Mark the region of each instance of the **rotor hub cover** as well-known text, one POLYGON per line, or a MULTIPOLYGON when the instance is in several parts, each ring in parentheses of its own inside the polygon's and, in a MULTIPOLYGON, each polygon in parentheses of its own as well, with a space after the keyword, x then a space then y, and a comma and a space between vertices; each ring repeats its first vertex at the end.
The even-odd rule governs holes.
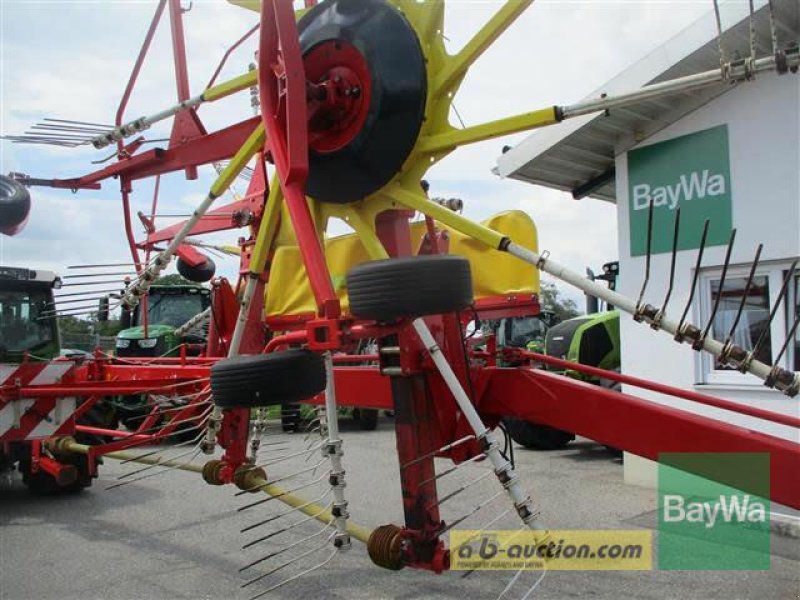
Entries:
POLYGON ((343 204, 361 200, 385 186, 400 170, 416 143, 424 116, 427 91, 427 79, 424 56, 415 31, 403 15, 384 0, 325 0, 307 12, 298 24, 301 48, 306 71, 309 125, 309 173, 306 194, 319 201, 343 204))

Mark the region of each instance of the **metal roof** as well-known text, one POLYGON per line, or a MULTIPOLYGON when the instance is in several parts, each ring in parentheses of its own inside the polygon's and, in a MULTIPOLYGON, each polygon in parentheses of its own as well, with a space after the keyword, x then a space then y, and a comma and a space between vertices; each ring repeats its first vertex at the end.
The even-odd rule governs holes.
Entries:
MULTIPOLYGON (((614 169, 615 157, 734 87, 731 83, 709 85, 700 89, 642 101, 604 113, 575 118, 551 127, 537 131, 498 158, 496 171, 499 175, 573 193, 574 197, 588 196, 615 202, 616 196, 614 169)), ((717 68, 721 64, 714 12, 710 11, 673 38, 591 94, 587 98, 636 90, 642 86, 717 68)), ((737 23, 723 32, 722 43, 727 60, 750 56, 750 28, 747 2, 735 9, 737 23)), ((800 2, 796 0, 772 0, 779 47, 800 38, 800 2)), ((757 56, 770 55, 772 51, 768 7, 764 5, 754 12, 757 56)), ((723 15, 731 17, 727 8, 723 15)))

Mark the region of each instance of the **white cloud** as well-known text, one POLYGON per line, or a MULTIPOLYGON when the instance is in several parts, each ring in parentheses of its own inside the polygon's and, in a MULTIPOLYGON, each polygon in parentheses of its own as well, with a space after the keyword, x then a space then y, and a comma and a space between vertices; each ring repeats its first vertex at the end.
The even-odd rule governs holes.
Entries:
MULTIPOLYGON (((487 51, 467 77, 455 102, 467 124, 475 124, 546 106, 574 102, 683 28, 711 6, 709 2, 588 2, 539 0, 487 51)), ((0 52, 0 132, 18 133, 44 116, 111 122, 155 5, 151 2, 61 2, 57 12, 46 2, 0 2, 2 41, 0 52)), ((437 195, 458 195, 466 201, 466 215, 480 219, 503 209, 522 208, 537 221, 541 243, 559 260, 577 271, 615 258, 617 246, 614 207, 594 200, 573 201, 569 196, 542 188, 498 179, 489 172, 503 145, 524 138, 520 135, 463 148, 434 167, 428 176, 437 195)), ((54 268, 82 262, 128 260, 116 181, 106 181, 101 192, 78 193, 35 188, 33 213, 28 229, 16 238, 0 238, 0 261, 54 268)), ((257 22, 256 14, 218 1, 197 2, 185 17, 190 78, 193 94, 204 87, 225 49, 257 22)), ((169 106, 176 99, 166 14, 126 115, 131 118, 169 106)), ((26 148, 0 143, 0 171, 20 170, 40 177, 68 177, 96 168, 88 163, 102 156, 104 152, 51 150, 41 147, 26 148)), ((460 48, 501 4, 493 1, 448 3, 446 34, 452 49, 460 48)), ((179 174, 163 178, 159 213, 186 213, 204 197, 213 174, 206 168, 198 181, 188 182, 179 174)), ((201 109, 200 114, 210 131, 251 115, 248 96, 238 95, 201 109)), ((230 77, 246 70, 256 46, 255 36, 232 55, 221 77, 230 77)), ((150 212, 152 182, 135 182, 132 211, 150 212)), ((232 243, 239 234, 235 232, 208 238, 232 243)), ((162 137, 169 129, 163 126, 147 134, 162 137)), ((222 269, 231 277, 236 269, 225 261, 222 269)), ((134 216, 136 232, 142 230, 134 216)))

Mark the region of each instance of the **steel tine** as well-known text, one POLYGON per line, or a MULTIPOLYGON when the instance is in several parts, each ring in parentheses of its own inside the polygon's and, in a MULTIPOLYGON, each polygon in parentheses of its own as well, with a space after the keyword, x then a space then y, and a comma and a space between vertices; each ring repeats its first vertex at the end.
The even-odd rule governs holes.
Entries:
POLYGON ((238 496, 262 489, 266 486, 297 477, 303 473, 312 472, 327 460, 323 459, 311 467, 306 468, 273 480, 270 480, 263 484, 257 485, 247 489, 243 489, 235 494, 238 496))
MULTIPOLYGON (((283 462, 299 456, 303 456, 307 454, 312 454, 316 450, 320 449, 323 445, 323 443, 318 443, 318 444, 310 448, 305 449, 298 452, 295 452, 266 461, 257 465, 259 467, 264 467, 269 466, 283 462)), ((255 466, 251 468, 256 468, 255 466)))
POLYGON ((676 341, 683 342, 683 337, 682 329, 692 304, 700 274, 700 269, 707 239, 707 236, 710 223, 709 219, 705 219, 703 231, 701 237, 692 283, 688 300, 677 327, 677 332, 675 336, 676 341))
MULTIPOLYGON (((285 585, 297 579, 323 567, 329 563, 336 555, 338 551, 333 551, 326 560, 289 578, 269 588, 250 598, 250 600, 256 600, 285 585)), ((328 541, 334 537, 335 533, 327 539, 328 541)))
POLYGON ((472 510, 461 517, 455 520, 443 528, 438 532, 440 536, 455 527, 468 518, 481 510, 493 501, 504 494, 506 490, 500 490, 478 505, 472 510))
POLYGON ((792 264, 784 280, 780 291, 771 311, 767 322, 758 339, 756 344, 753 349, 749 354, 751 356, 756 356, 761 347, 765 341, 767 335, 770 330, 771 324, 775 317, 782 301, 788 290, 788 286, 794 276, 798 262, 796 259, 792 264))
POLYGON ((105 264, 99 264, 77 265, 73 265, 67 266, 67 270, 82 269, 107 268, 112 267, 131 267, 136 266, 132 263, 109 263, 105 264))
POLYGON ((648 207, 646 250, 645 277, 636 306, 636 313, 633 317, 638 320, 641 318, 640 314, 643 304, 644 296, 649 283, 651 267, 651 254, 652 238, 653 222, 654 204, 651 197, 648 207))
MULTIPOLYGON (((295 557, 291 560, 282 564, 275 568, 255 578, 244 583, 241 587, 244 588, 258 582, 292 564, 298 560, 316 552, 317 552, 325 547, 325 545, 321 545, 295 557)), ((326 543, 332 539, 336 534, 335 530, 326 540, 326 543)), ((265 594, 266 592, 254 597, 258 597, 265 594)))
MULTIPOLYGON (((451 550, 451 552, 456 550, 467 544, 478 537, 485 531, 510 512, 513 508, 508 507, 497 515, 483 526, 483 527, 470 537, 454 550, 451 550)), ((500 497, 500 493, 494 494, 494 498, 500 497)))
POLYGON ((679 239, 681 209, 679 205, 675 211, 672 249, 670 267, 670 273, 667 291, 661 308, 657 313, 651 324, 652 328, 656 329, 660 328, 660 324, 663 317, 666 312, 674 287, 677 251, 679 239))
POLYGON ((429 478, 424 480, 417 485, 421 486, 432 481, 436 481, 456 471, 463 466, 473 463, 486 457, 486 454, 481 453, 455 465, 429 478))
POLYGON ((729 345, 734 335, 743 312, 754 278, 760 259, 761 253, 763 248, 763 244, 759 244, 757 248, 755 257, 750 269, 747 281, 743 292, 742 299, 740 303, 734 320, 724 342, 727 347, 729 345))
POLYGON ((478 483, 489 476, 494 474, 494 470, 488 470, 487 472, 468 483, 463 485, 439 499, 434 505, 442 506, 445 503, 463 492, 470 487, 478 483))
MULTIPOLYGON (((192 455, 190 459, 184 462, 173 465, 165 465, 162 470, 154 473, 149 473, 137 478, 118 482, 106 488, 108 490, 120 487, 158 475, 162 474, 171 470, 179 469, 191 464, 195 457, 201 454, 201 450, 199 448, 195 448, 178 456, 172 457, 166 460, 176 460, 188 454, 192 455)), ((162 466, 160 465, 151 465, 154 466, 162 466)))
POLYGON ((439 449, 416 458, 401 465, 400 464, 400 469, 406 469, 422 461, 435 456, 440 453, 445 452, 475 438, 475 435, 468 435, 442 447, 439 449))
POLYGON ((250 525, 240 530, 240 533, 244 533, 265 525, 276 520, 302 509, 313 504, 316 504, 326 499, 330 494, 332 490, 329 488, 324 493, 314 500, 309 501, 266 519, 250 525))
MULTIPOLYGON (((316 520, 321 515, 333 506, 333 502, 329 502, 328 504, 320 508, 320 510, 313 514, 303 518, 281 529, 272 532, 266 535, 251 541, 242 546, 243 550, 251 547, 257 544, 277 536, 303 524, 316 520)), ((241 572, 263 562, 269 557, 259 559, 239 569, 240 573, 241 572)))
POLYGON ((54 297, 57 302, 61 298, 68 297, 83 296, 101 293, 101 294, 110 293, 115 293, 120 291, 116 287, 115 289, 105 290, 88 290, 80 292, 71 293, 65 294, 60 294, 54 297))
POLYGON ((735 240, 737 229, 733 227, 729 240, 721 273, 719 287, 719 292, 712 308, 711 314, 701 335, 693 344, 693 348, 697 350, 702 350, 704 341, 708 334, 713 324, 722 296, 729 266, 733 247, 735 240))
MULTIPOLYGON (((139 460, 144 457, 159 454, 158 458, 159 462, 154 464, 150 464, 135 470, 127 472, 118 476, 117 480, 121 481, 143 472, 150 470, 159 466, 162 466, 164 461, 179 459, 193 452, 196 448, 191 448, 187 451, 185 451, 176 456, 168 456, 164 454, 155 453, 151 452, 138 456, 136 460, 139 460)), ((192 442, 186 442, 183 447, 187 445, 191 445, 192 442)))
MULTIPOLYGON (((501 600, 514 586, 523 574, 529 570, 527 569, 523 568, 519 569, 496 599, 497 600, 501 600)), ((521 600, 527 600, 540 584, 546 575, 547 571, 544 568, 536 581, 520 599, 521 600)))
POLYGON ((113 273, 88 273, 72 275, 66 275, 61 278, 64 279, 70 279, 91 278, 109 276, 128 276, 132 277, 135 274, 128 272, 115 272, 113 273))
POLYGON ((111 284, 122 283, 115 280, 106 280, 108 281, 92 282, 86 282, 70 283, 62 284, 62 288, 71 287, 93 285, 104 285, 111 284))
POLYGON ((79 124, 93 126, 105 129, 112 129, 116 126, 97 123, 66 119, 62 119, 46 117, 42 119, 43 121, 74 124, 79 124))
POLYGON ((316 479, 291 489, 283 491, 283 492, 263 499, 241 507, 236 510, 240 512, 266 503, 272 500, 277 499, 293 492, 308 488, 321 482, 329 475, 327 473, 316 479))
POLYGON ((64 300, 62 301, 57 299, 52 302, 47 303, 48 306, 55 306, 59 305, 79 303, 84 302, 97 301, 102 299, 107 296, 98 296, 91 298, 81 298, 69 300, 64 300))
POLYGON ((800 314, 799 312, 794 321, 792 326, 788 332, 783 344, 774 362, 775 365, 779 365, 779 364, 785 353, 791 340, 794 339, 795 334, 800 323, 800 314))
POLYGON ((327 559, 322 562, 299 573, 273 586, 250 598, 250 600, 256 600, 285 585, 325 566, 336 556, 337 551, 333 551, 327 559))

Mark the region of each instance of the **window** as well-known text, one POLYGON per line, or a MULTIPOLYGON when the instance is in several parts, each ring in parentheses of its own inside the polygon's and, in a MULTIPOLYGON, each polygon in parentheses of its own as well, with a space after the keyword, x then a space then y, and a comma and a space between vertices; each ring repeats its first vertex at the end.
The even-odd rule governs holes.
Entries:
MULTIPOLYGON (((761 265, 757 271, 746 297, 744 297, 750 267, 730 267, 724 286, 720 286, 720 269, 711 270, 701 275, 699 314, 698 325, 704 327, 713 311, 715 303, 720 301, 708 335, 723 343, 730 337, 733 343, 749 351, 755 350, 756 359, 767 364, 773 364, 773 357, 777 357, 800 309, 800 274, 791 284, 774 320, 769 323, 769 314, 779 294, 788 270, 786 265, 761 265)), ((704 384, 761 385, 761 381, 752 376, 743 374, 732 367, 720 364, 714 357, 702 352, 700 359, 700 375, 697 380, 704 384)), ((783 366, 797 371, 800 360, 800 350, 797 345, 800 335, 796 332, 792 343, 788 345, 779 362, 783 366)))

